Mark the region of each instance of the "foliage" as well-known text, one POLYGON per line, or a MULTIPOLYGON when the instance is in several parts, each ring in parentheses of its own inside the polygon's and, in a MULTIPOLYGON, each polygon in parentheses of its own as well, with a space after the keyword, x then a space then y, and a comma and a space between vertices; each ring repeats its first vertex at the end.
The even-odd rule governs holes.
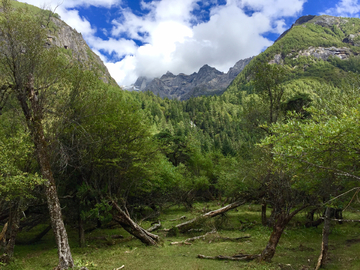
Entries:
POLYGON ((8 201, 17 198, 31 197, 31 190, 42 183, 43 183, 43 179, 35 172, 35 174, 31 169, 31 159, 33 150, 29 138, 29 134, 19 133, 12 137, 7 137, 3 135, 0 135, 0 194, 1 198, 8 201))
POLYGON ((292 184, 305 191, 317 192, 320 190, 326 193, 321 193, 321 198, 335 196, 342 192, 345 187, 350 188, 359 178, 359 155, 358 150, 360 130, 358 123, 360 115, 359 112, 359 96, 358 91, 354 91, 348 85, 348 89, 343 89, 342 93, 338 95, 334 92, 331 94, 333 99, 328 98, 325 102, 329 106, 320 108, 312 107, 306 110, 312 117, 305 120, 293 113, 286 122, 273 125, 272 130, 275 135, 267 137, 261 145, 271 145, 274 156, 274 160, 278 167, 291 169, 296 171, 291 180, 292 184))

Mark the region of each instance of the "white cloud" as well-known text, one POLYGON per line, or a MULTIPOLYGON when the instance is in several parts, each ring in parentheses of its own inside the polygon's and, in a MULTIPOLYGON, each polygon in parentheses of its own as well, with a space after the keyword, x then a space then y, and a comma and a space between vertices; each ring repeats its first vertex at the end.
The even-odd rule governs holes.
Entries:
POLYGON ((115 63, 107 63, 107 67, 110 73, 117 82, 121 85, 129 85, 134 82, 136 81, 137 77, 136 73, 134 72, 136 63, 135 65, 136 60, 134 56, 126 56, 123 60, 115 63), (126 82, 122 84, 121 82, 126 82))
POLYGON ((360 8, 360 4, 358 0, 342 0, 333 8, 329 9, 324 13, 331 15, 337 16, 348 17, 359 16, 360 8))
MULTIPOLYGON (((258 54, 266 47, 273 43, 261 35, 268 32, 282 33, 285 29, 285 23, 281 18, 285 16, 296 16, 301 10, 305 0, 290 0, 286 1, 274 0, 246 0, 240 1, 228 0, 226 5, 213 8, 210 14, 210 20, 193 25, 195 18, 191 11, 197 8, 196 1, 188 0, 184 1, 170 0, 164 0, 142 5, 151 12, 147 15, 140 18, 126 9, 120 19, 114 22, 113 34, 118 36, 125 35, 147 43, 139 47, 134 55, 135 60, 133 72, 138 76, 146 76, 153 77, 160 76, 168 70, 176 74, 181 72, 189 74, 197 70, 205 63, 225 72, 239 60, 258 54), (251 16, 245 15, 244 7, 256 12, 251 16)), ((134 82, 126 79, 120 83, 126 84, 134 82)))
POLYGON ((288 1, 280 0, 240 0, 239 7, 247 7, 252 9, 263 14, 267 17, 274 18, 278 18, 284 16, 293 16, 302 10, 303 4, 308 0, 286 0, 288 1))
MULTIPOLYGON (((138 76, 144 76, 153 77, 160 76, 168 70, 176 74, 181 72, 189 74, 198 70, 202 65, 207 64, 225 72, 239 60, 258 54, 273 42, 263 37, 263 34, 269 32, 280 33, 285 30, 284 17, 297 16, 306 0, 227 0, 226 5, 215 5, 210 11, 210 19, 205 22, 194 15, 199 8, 197 0, 180 0, 141 1, 140 5, 146 15, 140 16, 122 4, 122 0, 64 0, 63 4, 59 6, 57 11, 64 21, 82 33, 89 46, 97 52, 105 62, 110 72, 119 84, 132 84, 138 76), (112 30, 107 32, 109 36, 106 41, 96 36, 97 30, 95 25, 79 15, 76 8, 80 6, 85 7, 90 5, 99 6, 107 8, 119 6, 119 16, 111 22, 112 30), (109 60, 101 52, 117 57, 109 60), (252 16, 245 14, 245 9, 253 11, 252 16), (134 40, 140 41, 143 45, 137 45, 134 40)), ((23 0, 38 6, 44 5, 42 0, 23 0)), ((212 3, 217 3, 217 0, 202 0, 203 7, 212 3)), ((51 7, 55 6, 58 0, 53 0, 51 7)))

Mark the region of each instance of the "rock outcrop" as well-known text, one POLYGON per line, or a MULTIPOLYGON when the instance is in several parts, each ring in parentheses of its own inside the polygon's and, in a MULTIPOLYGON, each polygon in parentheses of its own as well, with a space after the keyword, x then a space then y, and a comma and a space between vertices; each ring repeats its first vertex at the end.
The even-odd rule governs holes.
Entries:
POLYGON ((151 91, 155 94, 163 98, 166 97, 173 99, 185 100, 195 96, 221 94, 244 68, 252 59, 252 57, 237 62, 226 74, 208 65, 202 66, 196 74, 196 72, 190 75, 186 75, 182 73, 175 75, 170 72, 168 72, 159 78, 152 79, 152 80, 145 77, 139 77, 133 86, 140 91, 151 91))
POLYGON ((64 54, 74 58, 81 62, 86 67, 95 71, 105 83, 110 83, 114 85, 118 85, 117 84, 108 71, 108 70, 102 61, 99 56, 94 53, 87 44, 80 33, 55 16, 50 18, 52 27, 49 28, 48 39, 49 43, 54 45, 64 50, 64 54))

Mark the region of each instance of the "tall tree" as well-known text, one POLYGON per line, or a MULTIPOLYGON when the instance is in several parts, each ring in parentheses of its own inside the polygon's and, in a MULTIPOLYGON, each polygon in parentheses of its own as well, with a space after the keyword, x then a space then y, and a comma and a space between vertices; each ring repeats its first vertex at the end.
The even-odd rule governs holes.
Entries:
POLYGON ((286 78, 286 72, 285 68, 280 65, 275 64, 261 63, 259 62, 255 68, 255 76, 253 81, 257 95, 258 93, 269 106, 269 120, 268 124, 276 123, 281 110, 281 103, 284 93, 285 89, 282 84, 286 78))
POLYGON ((43 121, 48 108, 49 94, 55 92, 61 77, 61 72, 64 68, 65 64, 59 56, 57 48, 47 45, 48 43, 46 30, 43 26, 44 22, 42 17, 23 9, 14 9, 9 0, 2 0, 1 5, 2 12, 0 16, 0 34, 1 38, 0 51, 1 90, 0 97, 4 102, 9 94, 15 95, 21 107, 35 147, 35 152, 40 165, 41 173, 46 182, 44 186, 53 229, 57 243, 59 260, 58 269, 66 269, 74 266, 66 231, 62 217, 60 203, 58 197, 55 181, 51 167, 46 136, 43 125, 43 121))

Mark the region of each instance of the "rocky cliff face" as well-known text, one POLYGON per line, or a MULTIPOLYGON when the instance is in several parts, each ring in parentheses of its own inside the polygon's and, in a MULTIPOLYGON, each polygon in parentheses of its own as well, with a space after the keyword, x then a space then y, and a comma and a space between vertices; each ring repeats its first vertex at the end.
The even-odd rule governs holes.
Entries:
POLYGON ((151 91, 155 94, 163 98, 166 97, 173 99, 185 100, 194 97, 202 95, 213 95, 222 93, 236 77, 253 58, 248 58, 239 61, 226 73, 221 72, 214 68, 207 65, 202 66, 199 71, 190 75, 186 75, 182 73, 175 75, 170 72, 168 72, 159 78, 152 79, 152 80, 145 77, 139 77, 134 85, 139 91, 151 91))
POLYGON ((63 49, 64 53, 78 60, 88 68, 96 71, 99 75, 101 80, 102 80, 106 83, 110 83, 114 85, 118 85, 115 81, 111 76, 106 67, 98 55, 97 55, 92 51, 83 38, 81 34, 61 20, 55 17, 52 17, 51 20, 54 26, 49 29, 48 39, 50 43, 59 47, 63 49))

